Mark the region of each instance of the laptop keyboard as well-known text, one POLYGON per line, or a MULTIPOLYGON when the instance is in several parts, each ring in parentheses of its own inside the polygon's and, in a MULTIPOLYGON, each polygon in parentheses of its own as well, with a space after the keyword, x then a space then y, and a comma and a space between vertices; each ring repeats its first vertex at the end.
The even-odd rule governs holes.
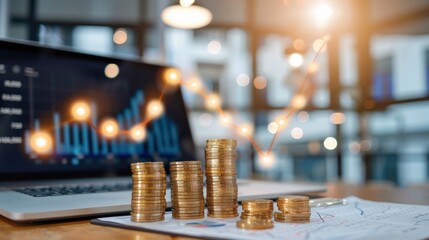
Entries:
POLYGON ((21 188, 17 188, 12 190, 35 197, 46 197, 55 196, 72 195, 94 193, 111 192, 124 191, 128 191, 132 189, 132 183, 125 183, 127 184, 122 184, 86 185, 75 185, 53 186, 42 186, 21 188))

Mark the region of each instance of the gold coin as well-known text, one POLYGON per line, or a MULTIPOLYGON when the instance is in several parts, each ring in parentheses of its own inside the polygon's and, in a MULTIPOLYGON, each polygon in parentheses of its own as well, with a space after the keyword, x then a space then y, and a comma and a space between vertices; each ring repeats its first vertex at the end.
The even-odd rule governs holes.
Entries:
POLYGON ((242 203, 243 207, 246 206, 273 206, 273 201, 268 199, 255 199, 251 200, 243 200, 242 203))
POLYGON ((272 220, 273 216, 272 215, 270 216, 245 216, 241 215, 240 218, 244 220, 244 219, 255 220, 272 220))
POLYGON ((236 223, 236 227, 239 228, 244 229, 255 230, 270 229, 274 227, 274 224, 272 220, 238 220, 236 223))
POLYGON ((242 219, 253 218, 272 219, 271 218, 273 217, 273 213, 271 212, 272 213, 264 214, 249 214, 241 213, 241 217, 242 219))
POLYGON ((287 195, 285 196, 280 196, 277 198, 277 202, 302 202, 309 201, 309 197, 305 196, 297 195, 287 195))
POLYGON ((201 161, 195 160, 192 160, 188 161, 174 161, 170 162, 170 166, 173 165, 178 165, 189 164, 193 165, 191 164, 201 164, 201 161))
POLYGON ((225 214, 219 213, 214 213, 208 212, 207 216, 213 218, 233 218, 238 217, 238 213, 225 214))

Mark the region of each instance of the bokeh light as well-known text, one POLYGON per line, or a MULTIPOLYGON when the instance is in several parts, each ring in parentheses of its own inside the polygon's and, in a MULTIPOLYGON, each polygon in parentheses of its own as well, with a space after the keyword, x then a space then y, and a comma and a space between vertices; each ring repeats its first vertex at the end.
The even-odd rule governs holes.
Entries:
POLYGON ((246 124, 241 124, 238 128, 239 132, 242 136, 246 136, 247 137, 253 135, 253 129, 254 131, 253 125, 252 125, 248 123, 244 123, 246 124))
POLYGON ((162 102, 158 100, 152 100, 148 103, 147 108, 147 114, 150 119, 154 119, 160 116, 164 113, 164 106, 162 102))
POLYGON ((360 143, 356 141, 353 141, 349 143, 348 147, 350 152, 355 154, 360 152, 361 150, 361 145, 360 143))
POLYGON ((270 122, 267 127, 267 129, 271 134, 275 134, 278 130, 279 129, 279 125, 275 120, 274 122, 270 122))
POLYGON ((51 135, 46 132, 42 131, 37 131, 33 133, 32 132, 30 139, 30 146, 33 151, 38 154, 47 154, 51 152, 53 148, 53 143, 51 135))
POLYGON ((301 109, 305 107, 307 103, 306 97, 304 95, 300 94, 298 94, 293 97, 290 104, 290 108, 298 110, 299 109, 301 109))
POLYGON ((188 80, 187 85, 191 91, 197 92, 201 90, 202 88, 202 84, 199 78, 194 76, 195 77, 192 77, 188 80))
POLYGON ((117 64, 111 63, 109 64, 107 64, 104 71, 106 77, 110 78, 112 79, 117 77, 119 73, 119 68, 117 64))
POLYGON ((116 137, 119 133, 119 126, 117 122, 113 119, 106 119, 102 121, 100 127, 100 132, 104 137, 108 138, 112 138, 116 137))
POLYGON ((205 106, 210 110, 216 110, 221 107, 221 102, 220 97, 216 94, 210 94, 205 101, 205 106))
POLYGON ((324 147, 328 150, 332 150, 336 149, 337 145, 337 140, 335 138, 331 137, 327 137, 324 141, 324 147))
POLYGON ((277 131, 286 127, 288 123, 288 120, 286 116, 282 115, 281 115, 277 117, 276 118, 275 122, 276 122, 278 127, 277 131))
POLYGON ((179 2, 182 7, 188 7, 192 5, 195 1, 196 0, 180 0, 180 2, 179 2))
POLYGON ((291 130, 291 134, 292 138, 297 139, 301 139, 303 137, 303 133, 304 134, 302 129, 298 127, 296 127, 291 130))
POLYGON ((174 68, 168 68, 164 71, 163 78, 164 76, 164 81, 168 84, 173 85, 177 85, 181 83, 181 75, 180 71, 174 68))
POLYGON ((120 28, 116 30, 113 36, 113 39, 114 43, 115 43, 119 45, 124 44, 127 40, 127 33, 125 29, 121 28, 120 28))
POLYGON ((297 115, 297 120, 302 123, 307 123, 309 120, 310 116, 308 112, 304 111, 300 111, 297 115))
POLYGON ((310 141, 308 145, 308 151, 312 154, 316 154, 320 153, 321 147, 320 143, 317 141, 310 141))
POLYGON ((207 50, 209 54, 214 55, 215 55, 219 54, 222 48, 222 47, 221 43, 217 40, 213 40, 209 42, 207 46, 207 50))
POLYGON ((302 55, 298 53, 294 53, 289 56, 289 63, 292 67, 296 68, 301 66, 302 65, 304 60, 302 55))
POLYGON ((71 108, 70 111, 73 118, 78 121, 86 121, 89 119, 91 112, 90 107, 88 103, 83 101, 78 101, 74 103, 73 103, 71 108))
POLYGON ((232 123, 232 118, 230 114, 223 112, 222 111, 220 118, 220 122, 224 125, 228 125, 232 123))
POLYGON ((320 51, 320 53, 322 53, 326 51, 327 49, 327 43, 326 45, 325 40, 321 39, 316 39, 313 43, 313 50, 316 52, 320 51))
POLYGON ((261 76, 257 76, 254 80, 253 83, 254 87, 259 90, 265 89, 267 85, 267 81, 265 77, 261 76))
POLYGON ((329 21, 332 15, 333 11, 331 7, 329 5, 321 3, 323 4, 316 5, 313 12, 313 16, 317 26, 321 28, 323 28, 327 27, 329 21))
POLYGON ((242 87, 244 87, 248 85, 250 81, 250 79, 248 75, 246 74, 239 74, 236 79, 237 86, 238 85, 242 87))
POLYGON ((344 123, 346 118, 345 119, 345 114, 340 112, 335 112, 330 115, 329 119, 332 124, 336 124, 337 125, 342 124, 344 123))
POLYGON ((139 124, 134 126, 130 129, 130 136, 133 141, 137 142, 141 142, 146 139, 146 128, 139 124))
POLYGON ((295 39, 293 42, 293 46, 296 50, 301 51, 302 51, 306 48, 306 44, 305 44, 304 40, 300 39, 295 39))
POLYGON ((316 73, 319 69, 319 64, 315 62, 312 62, 309 67, 308 69, 309 73, 313 74, 316 73))
POLYGON ((276 164, 277 160, 275 155, 272 153, 263 153, 263 154, 259 156, 258 160, 259 164, 262 169, 266 169, 267 170, 273 168, 276 164))

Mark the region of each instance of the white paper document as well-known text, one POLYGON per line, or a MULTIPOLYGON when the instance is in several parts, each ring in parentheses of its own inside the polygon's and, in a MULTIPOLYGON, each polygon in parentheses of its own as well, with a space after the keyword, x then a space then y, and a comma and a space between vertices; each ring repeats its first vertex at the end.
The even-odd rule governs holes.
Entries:
POLYGON ((347 197, 345 205, 336 205, 327 207, 311 208, 311 223, 297 224, 275 222, 274 228, 267 230, 245 230, 236 228, 235 223, 240 218, 230 219, 220 219, 208 218, 197 220, 176 220, 171 218, 171 212, 166 212, 165 221, 152 223, 135 223, 130 221, 130 216, 125 216, 101 218, 95 221, 96 224, 110 225, 120 227, 139 229, 143 231, 154 231, 168 234, 206 238, 243 239, 322 239, 418 239, 429 238, 429 206, 397 204, 392 203, 367 201, 354 197, 347 197))

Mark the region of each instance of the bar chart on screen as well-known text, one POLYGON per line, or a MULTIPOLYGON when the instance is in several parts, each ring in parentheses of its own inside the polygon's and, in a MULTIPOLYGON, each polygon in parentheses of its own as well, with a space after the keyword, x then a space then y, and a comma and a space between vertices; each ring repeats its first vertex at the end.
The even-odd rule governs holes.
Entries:
MULTIPOLYGON (((123 157, 150 157, 156 154, 160 156, 176 156, 180 151, 178 131, 176 124, 165 115, 151 122, 146 134, 145 140, 140 142, 136 142, 127 135, 121 134, 114 138, 107 138, 98 133, 97 125, 100 121, 97 114, 97 102, 90 102, 90 109, 91 115, 88 122, 71 122, 65 121, 66 117, 57 112, 52 112, 52 120, 53 124, 52 131, 54 146, 52 150, 52 155, 56 157, 76 157, 83 158, 87 156, 94 157, 104 157, 108 156, 123 157)), ((130 100, 128 107, 119 112, 113 117, 118 124, 120 131, 126 131, 142 121, 142 115, 141 110, 145 102, 143 90, 137 90, 130 100)), ((25 134, 25 150, 27 154, 32 154, 30 139, 31 131, 26 129, 25 134)), ((37 118, 33 119, 32 128, 37 131, 41 130, 41 121, 37 118)))

